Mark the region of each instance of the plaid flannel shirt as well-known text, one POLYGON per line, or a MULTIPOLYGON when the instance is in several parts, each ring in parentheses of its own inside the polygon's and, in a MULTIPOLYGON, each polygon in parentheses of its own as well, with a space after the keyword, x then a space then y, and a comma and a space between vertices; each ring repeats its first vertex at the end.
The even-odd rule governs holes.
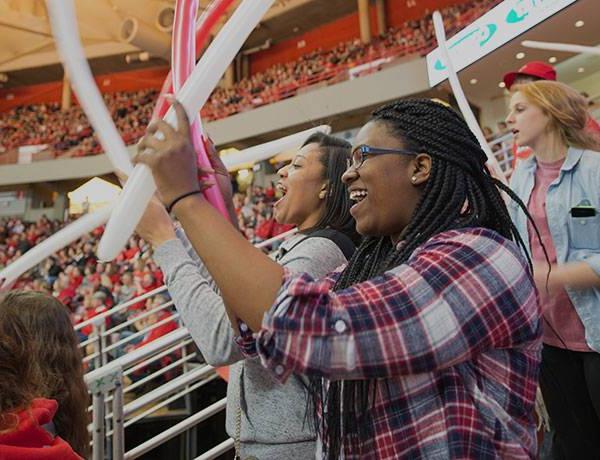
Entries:
POLYGON ((253 336, 243 323, 239 343, 247 354, 258 352, 264 364, 283 381, 292 373, 332 380, 349 379, 380 379, 372 411, 375 432, 358 453, 344 447, 343 459, 395 459, 402 458, 451 459, 534 458, 537 450, 533 415, 541 347, 541 323, 536 291, 526 261, 516 245, 492 231, 480 227, 443 232, 416 249, 407 262, 375 278, 336 292, 331 291, 339 271, 320 281, 314 281, 308 276, 287 273, 274 305, 265 315, 261 331, 253 336))

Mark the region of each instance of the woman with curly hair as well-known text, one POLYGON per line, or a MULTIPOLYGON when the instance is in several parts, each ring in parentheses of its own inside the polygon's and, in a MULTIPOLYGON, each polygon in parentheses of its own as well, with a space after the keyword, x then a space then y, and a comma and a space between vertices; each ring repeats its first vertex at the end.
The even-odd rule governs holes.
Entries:
POLYGON ((87 414, 88 396, 83 377, 82 358, 74 331, 66 308, 55 298, 41 293, 13 291, 0 298, 0 395, 0 459, 53 459, 68 460, 86 457, 89 448, 88 421, 87 414))

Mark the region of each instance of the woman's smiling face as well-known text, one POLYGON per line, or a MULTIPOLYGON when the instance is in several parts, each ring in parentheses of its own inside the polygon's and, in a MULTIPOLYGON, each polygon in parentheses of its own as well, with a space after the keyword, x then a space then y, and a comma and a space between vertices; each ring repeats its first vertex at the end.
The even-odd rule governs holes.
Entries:
MULTIPOLYGON (((351 167, 345 172, 343 179, 348 188, 351 200, 355 202, 350 211, 356 222, 357 231, 362 235, 373 236, 390 236, 396 242, 408 224, 421 195, 419 186, 428 180, 431 163, 431 159, 428 155, 415 153, 415 155, 395 154, 381 154, 368 156, 358 169, 351 167)), ((355 148, 362 145, 378 148, 403 150, 407 148, 406 143, 396 135, 390 131, 386 122, 378 121, 369 121, 358 133, 355 142, 355 148)))
POLYGON ((314 226, 317 222, 323 211, 325 201, 322 192, 326 188, 325 169, 321 161, 322 152, 317 143, 311 143, 301 148, 295 156, 290 164, 282 168, 277 172, 280 177, 276 187, 283 193, 283 197, 274 204, 274 217, 280 223, 297 225, 301 230, 314 226))

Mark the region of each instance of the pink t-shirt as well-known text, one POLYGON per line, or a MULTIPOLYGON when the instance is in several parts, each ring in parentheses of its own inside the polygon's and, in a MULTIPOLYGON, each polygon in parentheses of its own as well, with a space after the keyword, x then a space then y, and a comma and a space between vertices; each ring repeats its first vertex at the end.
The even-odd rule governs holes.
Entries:
MULTIPOLYGON (((565 289, 562 288, 550 296, 543 290, 539 292, 544 321, 543 342, 549 345, 576 351, 591 351, 585 340, 585 329, 565 289)), ((547 193, 549 186, 559 175, 564 159, 555 162, 547 163, 541 162, 538 158, 535 179, 535 184, 528 205, 528 209, 539 231, 552 265, 557 263, 556 251, 549 228, 545 209, 547 193)), ((546 263, 543 250, 532 226, 529 221, 528 231, 533 260, 537 262, 546 263)))

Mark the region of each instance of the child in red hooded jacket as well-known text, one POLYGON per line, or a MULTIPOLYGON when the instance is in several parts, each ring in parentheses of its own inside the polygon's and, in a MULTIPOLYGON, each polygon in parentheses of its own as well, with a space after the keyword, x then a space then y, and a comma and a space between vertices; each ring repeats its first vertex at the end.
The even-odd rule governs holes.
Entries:
POLYGON ((76 454, 68 443, 54 433, 53 418, 58 408, 57 401, 41 398, 37 398, 32 400, 28 408, 16 413, 3 414, 4 421, 14 420, 17 424, 11 428, 10 427, 0 431, 0 460, 78 460, 83 458, 76 454))
POLYGON ((53 297, 38 292, 12 291, 0 297, 0 460, 74 460, 86 457, 89 449, 89 443, 87 407, 89 398, 83 378, 82 358, 66 307, 53 297))

